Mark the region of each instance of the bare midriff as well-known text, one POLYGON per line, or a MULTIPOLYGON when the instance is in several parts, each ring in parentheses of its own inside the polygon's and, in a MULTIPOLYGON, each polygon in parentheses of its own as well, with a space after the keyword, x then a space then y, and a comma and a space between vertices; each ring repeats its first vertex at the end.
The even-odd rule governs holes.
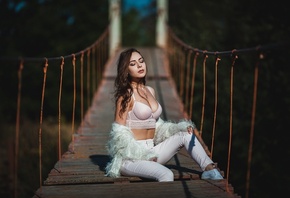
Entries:
POLYGON ((134 136, 136 140, 140 140, 153 139, 155 132, 155 128, 151 128, 149 129, 131 129, 134 134, 134 136))

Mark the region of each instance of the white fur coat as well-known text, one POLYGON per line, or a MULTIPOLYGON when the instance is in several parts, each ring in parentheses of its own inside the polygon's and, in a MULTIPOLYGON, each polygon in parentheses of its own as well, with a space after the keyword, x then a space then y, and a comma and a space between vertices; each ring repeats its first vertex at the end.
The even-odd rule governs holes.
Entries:
MULTIPOLYGON (((133 132, 131 131, 129 127, 114 122, 112 124, 112 128, 110 132, 110 139, 107 144, 107 149, 109 154, 112 160, 107 164, 106 169, 106 176, 115 177, 120 177, 120 168, 124 159, 137 160, 148 160, 154 157, 158 157, 157 155, 136 142, 134 138, 133 132)), ((177 123, 169 121, 163 121, 160 117, 156 123, 156 130, 154 138, 154 144, 156 145, 178 132, 183 131, 187 131, 187 127, 191 126, 195 129, 195 124, 189 120, 181 120, 177 123)))

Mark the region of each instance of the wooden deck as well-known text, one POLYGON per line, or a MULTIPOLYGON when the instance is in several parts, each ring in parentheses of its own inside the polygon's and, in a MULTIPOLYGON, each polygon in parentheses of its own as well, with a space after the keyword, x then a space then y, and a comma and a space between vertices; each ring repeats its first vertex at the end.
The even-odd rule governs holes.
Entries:
MULTIPOLYGON (((112 99, 112 95, 114 79, 116 75, 116 63, 118 56, 118 52, 115 57, 112 57, 106 67, 103 80, 101 85, 93 99, 92 105, 87 114, 74 139, 70 144, 67 152, 63 155, 61 160, 56 163, 44 183, 35 193, 33 198, 42 197, 60 198, 65 197, 73 198, 80 197, 101 197, 106 198, 115 197, 124 197, 128 198, 143 197, 166 197, 171 198, 194 197, 198 198, 209 197, 241 197, 234 193, 233 187, 224 180, 216 181, 200 179, 201 169, 187 154, 183 149, 168 162, 167 166, 174 172, 175 178, 175 182, 159 182, 150 180, 146 180, 136 177, 128 177, 112 178, 104 176, 104 168, 109 159, 105 146, 114 116, 114 107, 112 99)), ((164 52, 160 49, 156 48, 140 48, 149 69, 147 84, 155 88, 159 94, 157 97, 163 107, 163 113, 161 117, 165 120, 171 120, 176 121, 187 116, 182 113, 182 105, 174 88, 174 84, 170 77, 167 67, 167 63, 164 52)))

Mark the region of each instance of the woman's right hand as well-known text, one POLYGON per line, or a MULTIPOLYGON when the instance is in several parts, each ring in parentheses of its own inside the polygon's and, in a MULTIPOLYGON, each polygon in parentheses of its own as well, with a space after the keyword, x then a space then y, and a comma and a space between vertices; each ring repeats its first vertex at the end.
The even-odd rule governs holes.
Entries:
POLYGON ((151 161, 157 162, 157 157, 153 157, 148 160, 151 161))

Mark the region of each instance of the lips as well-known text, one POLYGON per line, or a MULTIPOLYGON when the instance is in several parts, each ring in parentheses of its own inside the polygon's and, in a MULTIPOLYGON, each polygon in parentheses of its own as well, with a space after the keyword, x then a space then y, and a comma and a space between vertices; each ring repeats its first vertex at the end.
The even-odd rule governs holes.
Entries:
POLYGON ((144 72, 143 68, 142 70, 139 70, 138 73, 143 73, 144 72))

